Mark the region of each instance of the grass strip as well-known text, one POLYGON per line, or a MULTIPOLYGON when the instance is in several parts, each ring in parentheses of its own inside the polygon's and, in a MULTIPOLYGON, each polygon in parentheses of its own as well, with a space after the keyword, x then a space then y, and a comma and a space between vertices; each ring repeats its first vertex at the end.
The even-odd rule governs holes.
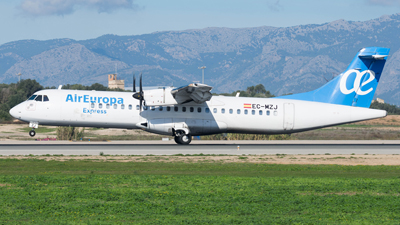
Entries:
POLYGON ((238 163, 170 163, 100 162, 72 160, 63 162, 57 161, 2 159, 0 163, 0 198, 2 205, 0 209, 0 221, 4 224, 121 224, 129 223, 140 224, 311 224, 393 224, 399 222, 400 166, 349 166, 327 165, 285 165, 238 163))

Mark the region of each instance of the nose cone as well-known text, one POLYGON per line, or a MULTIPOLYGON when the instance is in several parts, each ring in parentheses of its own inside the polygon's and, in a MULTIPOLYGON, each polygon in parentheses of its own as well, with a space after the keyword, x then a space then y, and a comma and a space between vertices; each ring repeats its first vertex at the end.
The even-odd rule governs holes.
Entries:
POLYGON ((11 116, 15 118, 19 118, 19 114, 20 114, 18 111, 18 106, 19 105, 15 106, 12 108, 11 108, 9 112, 11 116))

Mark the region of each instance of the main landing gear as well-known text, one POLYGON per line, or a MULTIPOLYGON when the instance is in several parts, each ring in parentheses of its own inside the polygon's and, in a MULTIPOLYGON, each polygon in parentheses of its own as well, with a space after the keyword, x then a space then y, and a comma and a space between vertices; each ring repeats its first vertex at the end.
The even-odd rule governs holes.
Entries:
POLYGON ((186 132, 180 131, 182 132, 177 131, 175 135, 174 139, 177 144, 186 145, 190 144, 191 140, 192 140, 192 136, 189 134, 184 133, 186 132))

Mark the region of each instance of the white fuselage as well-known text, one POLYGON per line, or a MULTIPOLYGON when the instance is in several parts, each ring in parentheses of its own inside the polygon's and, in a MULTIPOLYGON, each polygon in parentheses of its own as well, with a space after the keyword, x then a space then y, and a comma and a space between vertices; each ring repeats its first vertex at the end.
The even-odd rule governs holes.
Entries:
POLYGON ((328 126, 377 118, 386 116, 386 111, 380 110, 307 101, 273 98, 256 98, 213 96, 210 101, 201 104, 189 103, 177 105, 148 107, 144 110, 139 110, 139 101, 133 98, 131 92, 112 92, 94 91, 60 90, 51 89, 39 91, 35 95, 47 95, 49 100, 45 101, 28 100, 19 104, 10 111, 14 117, 24 121, 37 123, 43 125, 92 127, 143 129, 149 132, 161 134, 173 135, 173 129, 187 129, 191 135, 203 135, 226 132, 234 133, 275 134, 299 132, 328 126))

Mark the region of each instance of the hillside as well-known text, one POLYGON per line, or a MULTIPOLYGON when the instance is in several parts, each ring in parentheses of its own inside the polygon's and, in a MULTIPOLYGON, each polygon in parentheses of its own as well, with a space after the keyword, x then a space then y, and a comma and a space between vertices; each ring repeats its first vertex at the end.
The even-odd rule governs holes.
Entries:
POLYGON ((127 86, 132 82, 132 73, 143 73, 145 86, 166 85, 178 86, 201 80, 201 71, 197 68, 204 65, 208 67, 205 71, 206 83, 214 87, 213 92, 230 92, 261 83, 273 94, 278 95, 308 91, 318 87, 345 69, 359 49, 368 46, 379 46, 391 48, 391 55, 384 70, 382 79, 376 95, 389 103, 400 105, 400 92, 398 75, 400 74, 400 13, 389 16, 383 16, 377 19, 361 22, 339 20, 324 24, 304 25, 284 28, 268 27, 243 28, 239 29, 221 28, 209 28, 194 30, 158 32, 150 34, 131 36, 104 35, 95 39, 81 41, 62 39, 42 41, 30 40, 21 40, 0 45, 0 83, 17 82, 17 73, 23 73, 23 79, 35 79, 44 86, 58 86, 59 84, 78 83, 89 85, 96 82, 107 84, 107 73, 113 73, 117 63, 119 79, 125 79, 127 86))

